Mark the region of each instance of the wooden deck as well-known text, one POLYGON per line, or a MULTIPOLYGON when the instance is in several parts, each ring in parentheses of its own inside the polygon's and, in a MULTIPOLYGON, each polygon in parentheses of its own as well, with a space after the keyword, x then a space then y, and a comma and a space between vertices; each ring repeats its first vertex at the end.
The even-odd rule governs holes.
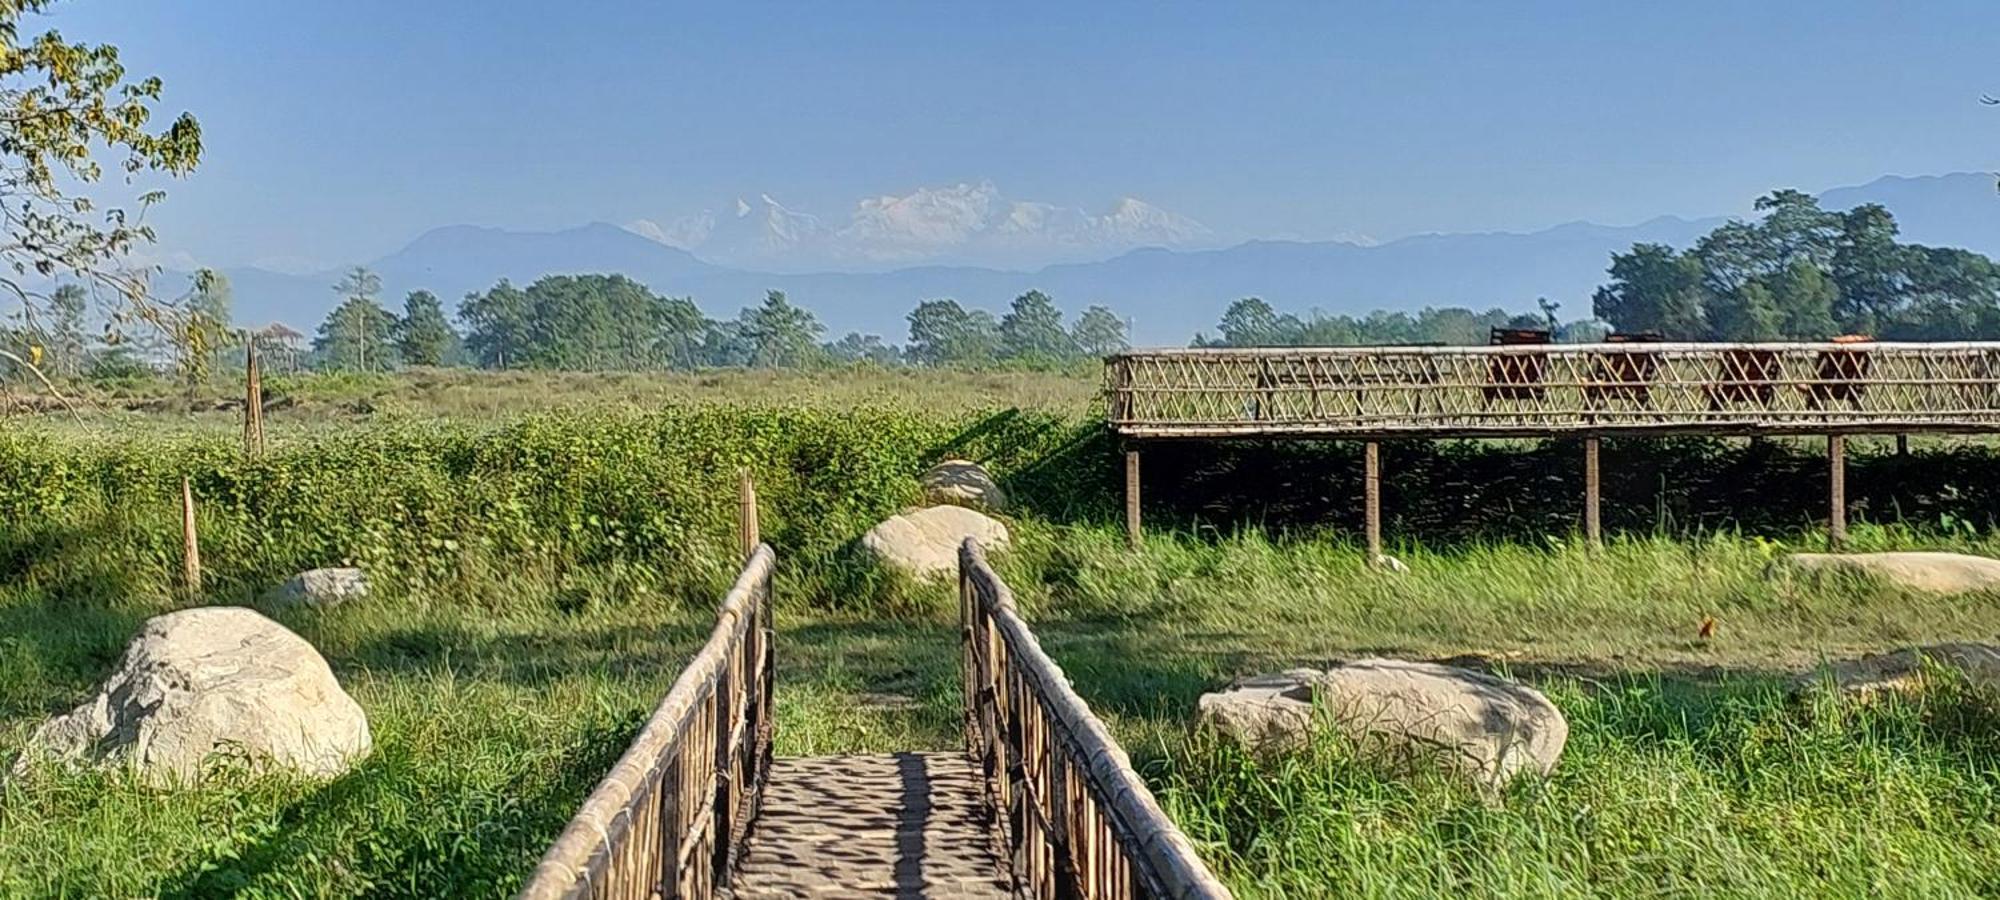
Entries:
POLYGON ((1003 868, 980 796, 982 781, 963 753, 907 753, 774 760, 757 824, 743 855, 731 893, 736 898, 1010 898, 1012 880, 1003 868))
POLYGON ((1632 343, 1477 346, 1134 350, 1105 360, 1109 425, 1127 438, 1283 438, 1545 437, 1569 434, 1713 434, 2000 433, 2000 342, 1911 343, 1853 342, 1845 343, 1632 343))

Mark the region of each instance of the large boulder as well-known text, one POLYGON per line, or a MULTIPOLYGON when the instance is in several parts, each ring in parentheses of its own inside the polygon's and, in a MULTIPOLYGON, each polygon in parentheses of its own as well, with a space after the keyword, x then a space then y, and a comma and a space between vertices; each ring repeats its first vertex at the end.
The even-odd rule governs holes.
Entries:
POLYGON ((1798 686, 1802 689, 1828 684, 1841 693, 1865 699, 1887 692, 1907 692, 1922 688, 1927 671, 1942 670, 1958 672, 1972 686, 1987 690, 2000 689, 2000 646, 1976 643, 1948 643, 1905 649, 1836 663, 1801 677, 1798 686))
POLYGON ((279 606, 298 606, 320 609, 330 608, 365 597, 369 591, 369 582, 364 572, 357 568, 319 568, 300 573, 273 590, 266 601, 279 606))
POLYGON ((1365 756, 1400 764, 1427 759, 1484 787, 1499 787, 1523 772, 1550 773, 1559 760, 1569 732, 1565 717, 1544 695, 1528 687, 1487 674, 1438 664, 1368 657, 1327 670, 1299 669, 1245 679, 1223 691, 1204 695, 1199 701, 1198 722, 1259 751, 1283 751, 1302 747, 1316 729, 1327 728, 1354 742, 1365 756))
POLYGON ((1919 592, 1946 594, 2000 590, 2000 559, 1945 552, 1880 552, 1841 554, 1801 553, 1788 555, 1781 570, 1812 576, 1858 576, 1876 579, 1896 587, 1919 592))
POLYGON ((862 537, 861 544, 883 565, 920 579, 927 579, 956 572, 958 547, 969 537, 977 540, 981 547, 989 551, 1003 550, 1008 546, 1009 534, 1004 524, 977 511, 960 506, 942 505, 916 510, 891 517, 872 528, 862 537))
POLYGON ((976 463, 959 458, 942 462, 925 472, 920 478, 926 502, 933 504, 947 504, 963 506, 990 513, 1003 512, 1006 508, 1005 494, 988 472, 976 463))
POLYGON ((202 775, 204 760, 217 753, 244 757, 254 765, 275 765, 319 778, 337 775, 371 751, 372 743, 364 712, 340 687, 326 662, 306 640, 251 609, 232 607, 184 609, 147 620, 96 695, 67 714, 47 721, 32 735, 17 771, 33 755, 130 767, 150 783, 165 785, 192 783, 202 775))

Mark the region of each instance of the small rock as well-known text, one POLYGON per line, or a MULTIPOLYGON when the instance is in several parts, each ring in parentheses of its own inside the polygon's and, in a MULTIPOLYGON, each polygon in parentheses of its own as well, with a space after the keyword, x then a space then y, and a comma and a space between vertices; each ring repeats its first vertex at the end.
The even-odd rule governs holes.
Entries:
POLYGON ((126 649, 115 670, 91 700, 43 724, 33 733, 14 771, 23 772, 31 755, 133 768, 147 782, 163 786, 191 783, 201 777, 204 762, 214 753, 241 755, 256 764, 272 764, 316 777, 337 776, 371 751, 372 742, 364 712, 340 687, 327 663, 306 640, 252 610, 235 607, 209 607, 182 610, 149 619, 126 649))
POLYGON ((2000 689, 2000 647, 1976 643, 1948 643, 1907 649, 1836 663, 1802 677, 1796 686, 1801 691, 1829 682, 1841 693, 1864 699, 1886 692, 1910 692, 1922 687, 1926 665, 1958 671, 1976 688, 2000 689))
POLYGON ((369 590, 368 580, 362 569, 341 567, 312 569, 299 574, 273 590, 267 600, 277 606, 300 606, 319 609, 333 608, 349 601, 364 598, 369 590))
POLYGON ((974 538, 987 551, 1003 550, 1008 546, 1009 536, 1005 525, 977 511, 960 506, 942 505, 916 510, 892 517, 870 529, 861 540, 862 545, 884 565, 921 579, 926 579, 956 573, 959 549, 966 537, 974 538))
POLYGON ((1375 557, 1371 562, 1372 567, 1380 571, 1402 574, 1410 571, 1409 566, 1399 559, 1390 555, 1382 554, 1375 557))
POLYGON ((951 459, 938 464, 919 477, 927 503, 958 505, 990 513, 1004 512, 1007 504, 1005 494, 988 472, 977 463, 960 459, 951 459))
POLYGON ((1812 576, 1835 575, 1855 575, 1878 579, 1893 586, 1914 591, 1944 594, 2000 590, 2000 559, 1945 552, 1882 552, 1843 554, 1799 553, 1786 556, 1783 566, 1773 567, 1773 574, 1796 572, 1812 576))
POLYGON ((1364 753, 1401 763, 1427 756, 1479 785, 1497 788, 1523 772, 1550 773, 1558 763, 1569 732, 1565 717, 1543 694, 1528 687, 1487 674, 1435 664, 1370 657, 1325 670, 1300 669, 1246 679, 1224 691, 1204 695, 1199 701, 1198 722, 1256 749, 1281 751, 1301 747, 1321 722, 1360 746, 1364 753))

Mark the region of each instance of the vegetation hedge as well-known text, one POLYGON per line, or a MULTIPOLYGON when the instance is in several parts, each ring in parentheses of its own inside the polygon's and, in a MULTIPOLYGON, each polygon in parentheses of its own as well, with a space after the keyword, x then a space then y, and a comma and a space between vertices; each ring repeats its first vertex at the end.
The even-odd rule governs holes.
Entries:
POLYGON ((333 431, 276 444, 262 458, 246 459, 239 442, 215 435, 152 435, 110 439, 27 432, 0 433, 0 517, 11 524, 6 561, 23 568, 59 544, 92 543, 96 553, 118 552, 129 565, 176 570, 179 564, 178 494, 181 477, 189 477, 198 502, 205 577, 211 593, 255 592, 306 567, 355 563, 392 578, 446 582, 484 567, 549 570, 605 565, 638 566, 705 594, 733 571, 737 472, 749 469, 759 488, 763 533, 795 560, 832 560, 878 520, 918 501, 917 473, 941 458, 966 455, 986 462, 1023 492, 1054 506, 1103 506, 1101 486, 1076 485, 1072 470, 1107 479, 1110 464, 1070 468, 1051 462, 1078 448, 1098 447, 1101 425, 1053 415, 1009 411, 944 415, 885 409, 744 408, 716 405, 613 414, 550 413, 495 426, 408 424, 333 431))

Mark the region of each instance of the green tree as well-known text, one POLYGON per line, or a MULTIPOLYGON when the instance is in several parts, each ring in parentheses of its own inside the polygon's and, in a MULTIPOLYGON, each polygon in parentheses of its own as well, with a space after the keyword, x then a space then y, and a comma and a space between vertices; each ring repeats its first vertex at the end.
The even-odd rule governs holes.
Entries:
POLYGON ((1614 255, 1611 282, 1597 291, 1597 314, 1624 330, 1654 328, 1675 336, 1730 340, 1823 339, 1844 332, 1894 339, 1958 339, 1995 334, 2000 327, 2000 294, 1993 281, 1994 262, 1970 251, 1898 243, 1895 218, 1879 205, 1865 204, 1843 212, 1824 211, 1810 195, 1781 189, 1757 200, 1758 220, 1728 222, 1710 232, 1684 254, 1660 245, 1637 245, 1630 253, 1614 255))
POLYGON ((391 366, 397 321, 395 316, 371 298, 353 295, 332 311, 320 325, 313 344, 325 367, 353 371, 387 371, 391 366))
POLYGON ((88 292, 79 284, 65 283, 50 294, 49 309, 51 324, 49 330, 49 351, 55 371, 68 379, 79 377, 83 372, 88 343, 85 327, 88 305, 88 292))
POLYGON ((879 335, 850 332, 837 341, 828 344, 823 348, 826 358, 838 363, 867 363, 880 366, 892 366, 901 362, 901 355, 895 347, 887 345, 879 335))
POLYGON ((525 293, 504 278, 487 292, 468 294, 459 307, 459 317, 468 330, 465 339, 466 347, 480 367, 495 369, 526 366, 531 328, 530 303, 525 293))
POLYGON ((228 341, 228 284, 222 275, 203 267, 191 276, 189 289, 175 299, 155 302, 148 306, 149 320, 157 325, 157 332, 170 356, 173 371, 185 390, 187 400, 191 403, 198 389, 210 376, 217 353, 228 341))
MULTIPOLYGON (((130 185, 144 172, 180 176, 193 170, 202 152, 200 127, 186 112, 161 129, 153 127, 153 108, 162 95, 162 82, 152 77, 130 81, 115 46, 70 42, 52 30, 30 37, 23 34, 24 17, 45 12, 52 0, 13 0, 0 4, 0 130, 0 220, 4 220, 8 240, 0 243, 0 286, 31 308, 45 300, 27 281, 63 276, 109 289, 120 299, 112 311, 114 325, 139 319, 171 330, 187 326, 168 320, 176 313, 150 301, 144 277, 128 274, 119 264, 130 250, 153 241, 154 232, 130 206, 99 206, 110 190, 98 187, 106 162, 130 185)), ((148 189, 131 204, 141 211, 164 198, 164 192, 148 189)))
POLYGON ((2000 265, 1980 254, 1957 248, 1940 248, 1917 245, 1903 245, 1900 266, 1907 284, 1907 302, 1882 324, 1882 338, 1906 340, 1992 339, 2000 336, 2000 265))
POLYGON ((219 332, 226 333, 232 331, 233 288, 225 275, 211 270, 203 270, 207 275, 197 280, 187 305, 190 312, 201 317, 207 326, 219 332))
POLYGON ((1764 280, 1777 318, 1777 331, 1783 337, 1802 340, 1823 340, 1833 337, 1839 329, 1832 314, 1839 298, 1835 281, 1823 266, 1806 257, 1798 257, 1785 267, 1764 280))
POLYGON ((1100 305, 1094 305, 1085 309, 1078 317, 1071 330, 1071 342, 1084 354, 1094 357, 1102 357, 1121 352, 1129 348, 1126 323, 1108 308, 1100 305))
POLYGON ((724 320, 710 320, 705 324, 701 346, 701 355, 705 365, 728 368, 739 368, 751 366, 756 347, 746 334, 742 323, 734 319, 724 320))
POLYGON ((1317 319, 1318 328, 1313 328, 1295 316, 1278 314, 1268 302, 1255 296, 1234 301, 1225 311, 1218 324, 1219 345, 1231 347, 1296 346, 1306 342, 1309 328, 1317 333, 1310 343, 1350 343, 1352 334, 1357 330, 1352 321, 1317 319), (1335 335, 1328 332, 1347 332, 1343 335, 1335 335))
POLYGON ((704 348, 709 322, 692 300, 687 298, 662 298, 657 319, 657 335, 654 354, 665 366, 676 369, 692 369, 706 364, 704 348))
POLYGON ((649 355, 654 333, 646 305, 654 298, 645 288, 621 276, 562 276, 540 278, 526 289, 528 316, 528 340, 521 363, 530 368, 569 370, 601 370, 633 367, 629 357, 649 355))
POLYGON ((1612 324, 1615 329, 1626 332, 1656 331, 1671 338, 1686 340, 1704 337, 1708 332, 1704 306, 1703 268, 1699 260, 1661 244, 1636 244, 1628 254, 1614 254, 1610 270, 1611 282, 1595 291, 1592 305, 1595 316, 1612 324))
POLYGON ((825 329, 810 311, 790 303, 782 291, 767 291, 765 302, 761 306, 746 309, 741 317, 743 335, 751 345, 751 365, 761 367, 798 367, 814 365, 818 362, 819 340, 825 329))
POLYGON ((950 298, 920 302, 908 315, 909 338, 905 353, 913 363, 930 366, 989 364, 998 357, 1000 348, 999 326, 989 312, 966 309, 950 298))
POLYGON ((431 291, 419 290, 406 295, 404 315, 397 324, 396 344, 404 364, 416 366, 438 366, 443 364, 457 336, 450 327, 438 298, 431 291))
POLYGON ((1005 356, 1012 359, 1060 362, 1075 358, 1075 346, 1064 326, 1062 314, 1049 296, 1038 290, 1031 290, 1015 299, 999 324, 1001 347, 1005 356))
POLYGON ((1770 292, 1761 280, 1753 280, 1724 295, 1712 299, 1707 308, 1707 319, 1713 331, 1705 337, 1737 341, 1768 341, 1783 337, 1782 316, 1770 292))
POLYGON ((1886 208, 1876 204, 1864 204, 1841 214, 1841 231, 1829 271, 1836 288, 1833 316, 1842 328, 1855 333, 1880 334, 1883 324, 1895 320, 1910 288, 1905 247, 1897 242, 1898 226, 1886 208))
POLYGON ((203 379, 220 367, 217 362, 233 349, 240 349, 242 336, 233 326, 233 289, 225 274, 202 268, 198 273, 194 287, 186 301, 185 311, 192 320, 189 331, 200 336, 200 352, 202 356, 199 377, 203 379))
POLYGON ((326 359, 327 364, 357 371, 383 370, 387 368, 383 357, 393 335, 394 318, 375 300, 381 289, 380 277, 367 268, 358 266, 348 271, 332 289, 344 300, 322 325, 314 346, 326 359), (388 323, 378 329, 377 324, 388 323))

